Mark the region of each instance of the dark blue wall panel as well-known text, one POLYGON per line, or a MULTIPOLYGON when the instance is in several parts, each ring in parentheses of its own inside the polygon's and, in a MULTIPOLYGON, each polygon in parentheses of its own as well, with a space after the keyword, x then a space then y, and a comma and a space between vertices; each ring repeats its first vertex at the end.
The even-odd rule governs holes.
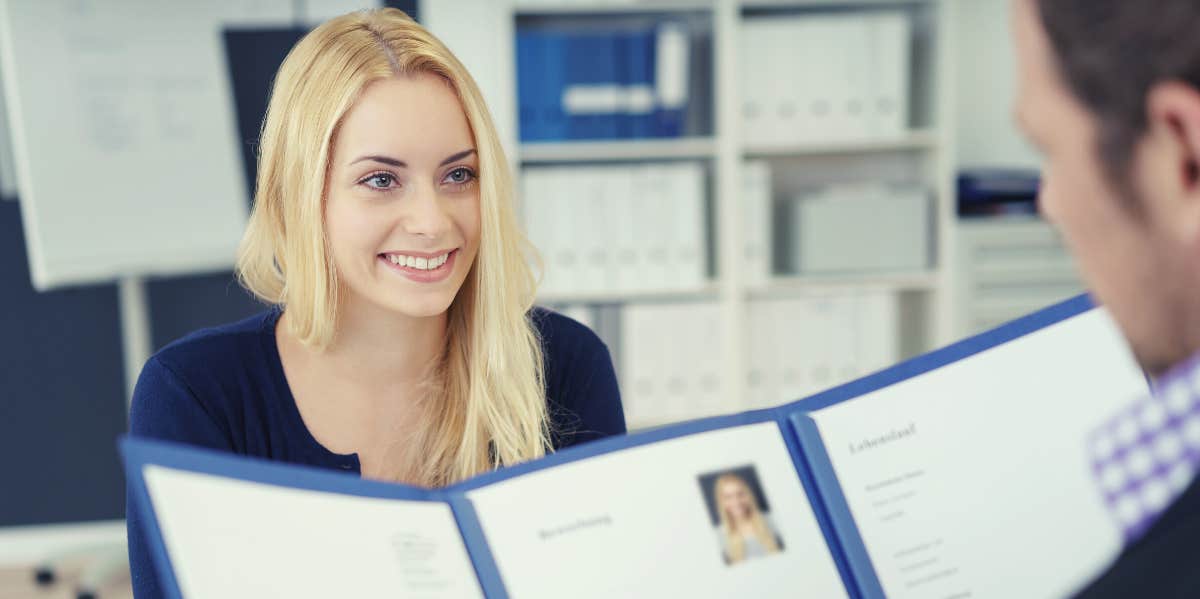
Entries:
POLYGON ((120 517, 123 513, 122 480, 114 439, 126 429, 125 394, 117 293, 114 284, 36 294, 30 283, 18 203, 0 200, 0 454, 4 468, 0 490, 0 525, 11 525, 120 517))

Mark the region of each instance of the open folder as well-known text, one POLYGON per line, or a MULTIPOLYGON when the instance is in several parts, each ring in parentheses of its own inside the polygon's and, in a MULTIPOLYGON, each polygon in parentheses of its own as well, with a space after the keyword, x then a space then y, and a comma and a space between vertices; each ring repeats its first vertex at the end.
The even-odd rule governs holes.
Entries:
POLYGON ((1149 390, 1146 380, 1107 313, 1083 295, 943 349, 795 403, 769 409, 696 421, 584 445, 435 491, 371 481, 349 475, 131 438, 120 443, 138 509, 143 510, 161 579, 175 597, 710 597, 916 597, 1029 598, 1062 596, 1084 583, 1116 555, 1122 545, 1118 526, 1107 512, 1088 463, 1088 433, 1114 411, 1149 390))

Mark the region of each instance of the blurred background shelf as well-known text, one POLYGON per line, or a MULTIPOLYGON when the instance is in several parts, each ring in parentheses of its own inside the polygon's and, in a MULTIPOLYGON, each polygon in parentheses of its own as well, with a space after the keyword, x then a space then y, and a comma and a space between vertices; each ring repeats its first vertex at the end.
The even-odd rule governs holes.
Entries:
POLYGON ((718 284, 714 282, 691 290, 649 290, 620 292, 616 291, 608 292, 553 293, 538 295, 538 301, 542 304, 611 304, 657 302, 671 302, 713 300, 717 298, 719 290, 718 284))
POLYGON ((516 0, 513 7, 514 13, 521 16, 540 15, 600 15, 652 13, 691 12, 711 10, 715 3, 711 0, 578 0, 516 0))
POLYGON ((738 0, 740 7, 747 10, 766 9, 873 9, 895 7, 902 7, 935 3, 941 0, 738 0))
MULTIPOLYGON (((948 277, 954 241, 954 100, 950 83, 955 47, 949 28, 957 4, 952 0, 809 0, 613 1, 527 0, 493 3, 474 0, 502 23, 469 22, 433 15, 435 31, 473 42, 450 47, 474 57, 472 71, 512 74, 487 97, 512 148, 522 184, 522 218, 547 264, 546 288, 538 299, 594 327, 613 352, 631 424, 643 426, 773 404, 947 342, 952 336, 948 277), (889 207, 900 201, 929 216, 912 219, 910 234, 895 226, 877 228, 893 246, 916 234, 929 251, 899 265, 861 264, 849 268, 895 268, 839 274, 792 274, 810 265, 831 271, 847 244, 881 240, 869 221, 847 241, 798 244, 800 229, 823 231, 822 223, 852 223, 857 214, 889 214, 859 202, 843 213, 839 203, 813 204, 824 189, 861 190, 889 207), (852 323, 866 354, 832 356, 814 369, 830 376, 796 375, 777 386, 761 387, 762 352, 780 354, 774 332, 760 325, 764 318, 783 319, 791 336, 826 344, 825 320, 852 323), (705 284, 689 291, 653 291, 654 276, 634 276, 634 285, 597 286, 597 280, 618 280, 618 263, 644 269, 649 262, 638 245, 679 243, 701 244, 705 284), (588 240, 599 233, 615 257, 598 258, 601 245, 588 240), (808 127, 824 114, 846 125, 808 127), (582 112, 573 112, 571 97, 589 99, 582 112), (638 370, 644 360, 663 360, 661 368, 638 370), (606 275, 578 273, 605 263, 606 275), (562 63, 539 58, 562 51, 562 63), (680 181, 670 169, 693 170, 680 181), (904 199, 891 190, 898 184, 908 191, 904 199), (667 364, 678 353, 684 366, 667 364)), ((687 281, 696 281, 695 262, 686 262, 687 281)))
POLYGON ((635 161, 693 159, 710 159, 715 155, 716 143, 712 138, 660 139, 542 142, 529 142, 521 144, 519 154, 522 163, 561 163, 635 161))
POLYGON ((938 132, 931 130, 914 130, 902 136, 890 138, 837 141, 791 144, 769 145, 752 145, 745 148, 743 153, 748 157, 759 158, 801 156, 810 155, 862 154, 885 152, 933 150, 938 146, 938 132))
POLYGON ((853 290, 878 290, 891 292, 932 291, 938 290, 939 282, 939 273, 932 271, 925 272, 824 274, 804 275, 785 275, 773 277, 766 286, 748 289, 750 298, 764 298, 818 292, 853 290))

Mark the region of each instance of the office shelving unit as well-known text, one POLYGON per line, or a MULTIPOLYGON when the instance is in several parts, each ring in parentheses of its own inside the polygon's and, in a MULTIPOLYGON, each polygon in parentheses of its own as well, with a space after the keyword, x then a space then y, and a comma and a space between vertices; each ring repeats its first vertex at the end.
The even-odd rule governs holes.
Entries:
MULTIPOLYGON (((910 356, 950 341, 955 324, 950 305, 954 216, 953 87, 948 84, 954 51, 948 30, 955 11, 954 0, 473 0, 457 9, 422 7, 425 23, 448 43, 473 72, 486 68, 495 84, 484 90, 506 139, 515 170, 527 165, 613 163, 697 159, 709 166, 711 282, 692 291, 580 294, 561 294, 541 298, 541 302, 559 306, 570 304, 611 305, 655 301, 716 301, 720 307, 720 336, 711 346, 721 354, 721 382, 728 412, 747 408, 749 345, 748 308, 751 301, 833 291, 880 290, 896 293, 902 324, 896 338, 899 356, 910 356), (711 129, 709 134, 673 139, 583 141, 517 144, 515 32, 520 21, 612 19, 623 17, 700 19, 711 27, 711 129), (738 44, 747 20, 777 14, 811 14, 884 8, 904 12, 913 27, 908 128, 902 135, 856 141, 804 142, 782 145, 751 145, 742 141, 738 44), (799 186, 831 176, 852 180, 905 179, 922 185, 932 196, 932 256, 929 268, 918 271, 827 275, 774 273, 766 284, 751 285, 739 268, 743 254, 742 162, 747 159, 762 159, 771 163, 774 194, 787 194, 799 186), (475 13, 480 18, 462 19, 462 15, 475 13)), ((634 422, 630 426, 658 424, 634 422)))

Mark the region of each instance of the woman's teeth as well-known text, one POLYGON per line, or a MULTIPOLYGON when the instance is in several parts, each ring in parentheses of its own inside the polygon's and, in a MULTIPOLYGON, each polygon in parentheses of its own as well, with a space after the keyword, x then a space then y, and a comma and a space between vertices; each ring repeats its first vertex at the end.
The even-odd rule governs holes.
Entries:
POLYGON ((450 252, 431 258, 409 256, 400 254, 385 254, 386 258, 395 265, 422 270, 433 270, 438 268, 444 264, 448 259, 450 252))

